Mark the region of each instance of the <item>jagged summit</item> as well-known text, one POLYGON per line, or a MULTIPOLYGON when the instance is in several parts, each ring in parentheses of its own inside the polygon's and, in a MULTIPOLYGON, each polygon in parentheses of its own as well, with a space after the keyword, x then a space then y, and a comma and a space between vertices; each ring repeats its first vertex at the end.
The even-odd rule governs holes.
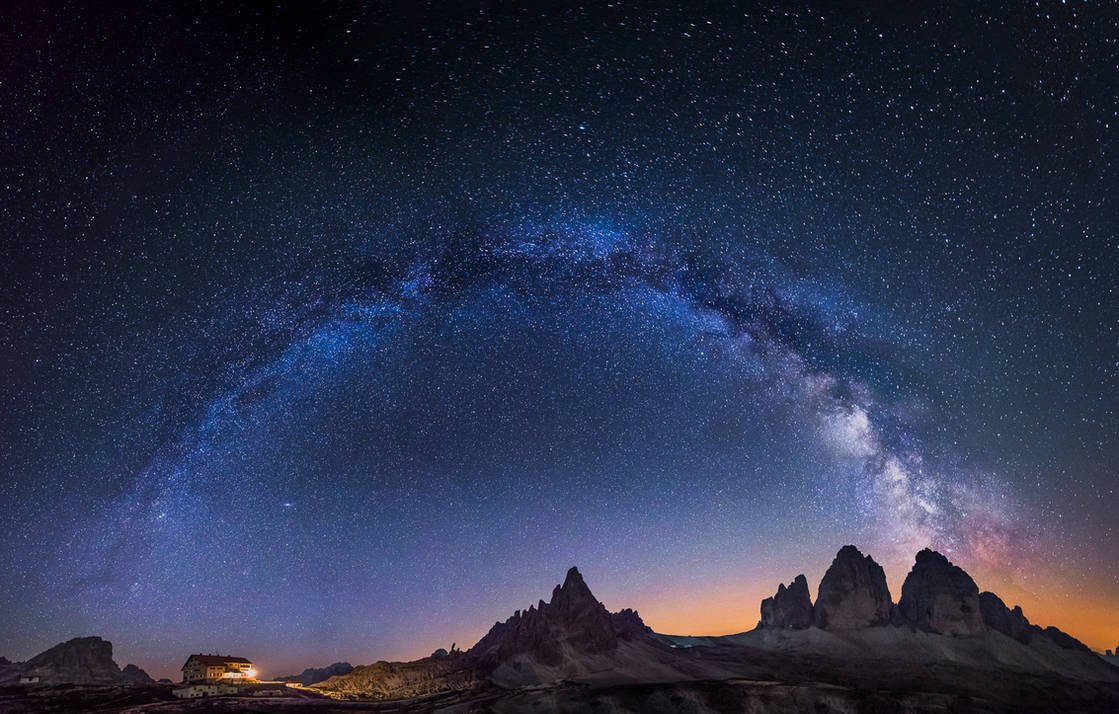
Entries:
POLYGON ((811 626, 813 621, 813 607, 806 578, 801 573, 787 586, 780 584, 775 595, 762 601, 759 627, 779 629, 803 629, 811 626))
MULTIPOLYGON (((554 586, 549 602, 541 600, 524 610, 516 610, 506 621, 499 621, 468 651, 438 649, 432 656, 409 663, 379 663, 355 668, 350 674, 337 676, 315 685, 316 689, 344 696, 355 694, 380 698, 403 698, 476 687, 489 680, 507 688, 585 675, 589 663, 594 663, 589 671, 610 671, 610 665, 622 659, 634 660, 634 651, 672 652, 670 648, 654 635, 634 610, 628 608, 612 614, 596 599, 577 568, 573 567, 568 570, 563 582, 554 586), (630 645, 629 652, 623 653, 623 643, 630 645)), ((641 660, 640 670, 648 660, 641 660)))
MULTIPOLYGON (((571 568, 549 597, 497 624, 468 651, 442 649, 412 662, 380 662, 356 667, 343 663, 305 671, 299 678, 318 693, 337 699, 409 700, 437 695, 457 709, 505 711, 607 711, 622 698, 636 702, 634 711, 677 711, 694 696, 712 696, 713 707, 696 711, 791 711, 810 705, 831 710, 838 701, 845 711, 863 711, 856 704, 870 688, 883 698, 875 711, 942 712, 948 699, 931 700, 931 709, 903 707, 928 692, 958 693, 979 703, 978 713, 1035 711, 1020 705, 1045 698, 1038 711, 1119 711, 1119 669, 1058 629, 1033 626, 1018 607, 1010 609, 992 592, 977 593, 973 579, 941 554, 927 549, 918 553, 903 589, 903 607, 892 606, 882 567, 852 545, 841 548, 821 581, 816 604, 812 603, 806 577, 802 573, 762 603, 762 622, 751 632, 722 636, 677 636, 653 633, 632 608, 610 613, 596 598, 577 568, 571 568), (906 684, 905 701, 892 699, 900 681, 906 684), (602 708, 584 697, 596 697, 607 691, 602 708), (1087 702, 1092 706, 1067 709, 1068 702, 1087 702), (979 628, 961 632, 961 623, 979 628), (1001 705, 988 706, 993 695, 1001 705), (559 708, 555 697, 567 697, 559 708)), ((43 675, 42 684, 145 685, 152 681, 134 664, 119 670, 113 661, 111 644, 99 638, 79 638, 56 646, 25 663, 9 663, 0 657, 0 685, 15 685, 22 674, 43 675)))
POLYGON ((635 611, 627 609, 613 615, 595 598, 576 566, 568 570, 564 583, 554 586, 550 602, 540 601, 523 612, 518 610, 504 622, 497 622, 486 635, 468 651, 469 655, 491 665, 522 655, 531 657, 544 664, 558 664, 568 651, 591 653, 611 651, 620 639, 631 638, 649 630, 635 611))
POLYGON ((570 614, 575 614, 582 610, 591 609, 600 604, 590 590, 578 569, 573 566, 567 572, 564 582, 553 589, 550 605, 558 611, 570 614))
POLYGON ((1084 644, 1056 628, 1032 625, 1018 606, 1010 610, 994 593, 981 593, 971 576, 939 552, 926 548, 916 554, 914 564, 903 585, 901 601, 894 605, 883 568, 869 555, 864 555, 855 545, 845 545, 840 549, 820 582, 816 601, 812 603, 805 577, 799 574, 788 586, 780 584, 775 595, 762 601, 758 630, 794 630, 812 627, 832 631, 894 626, 911 628, 934 634, 969 637, 980 636, 989 630, 997 631, 1025 645, 1041 638, 1065 650, 1091 651, 1084 644))
POLYGON ((611 613, 597 600, 578 569, 571 568, 546 602, 542 600, 496 624, 470 649, 459 654, 443 652, 411 663, 377 663, 314 686, 323 692, 401 698, 494 685, 510 690, 542 684, 578 683, 604 687, 625 683, 708 681, 788 675, 795 679, 821 671, 842 677, 880 677, 893 683, 900 677, 928 677, 933 686, 970 681, 978 670, 999 681, 1017 668, 1035 674, 1057 673, 1079 679, 1106 678, 1112 666, 1078 647, 1078 642, 1054 629, 1050 632, 1028 624, 1020 610, 1009 610, 994 596, 980 598, 970 576, 933 550, 919 552, 903 592, 905 611, 893 604, 882 567, 852 544, 840 549, 821 581, 817 601, 813 605, 806 576, 799 575, 762 603, 762 620, 755 631, 723 637, 677 636, 653 633, 632 609, 611 613), (961 622, 979 629, 961 631, 961 622))
POLYGON ((787 586, 780 584, 775 595, 762 601, 759 629, 804 629, 814 625, 822 629, 848 630, 889 624, 893 605, 883 569, 868 555, 864 555, 854 545, 846 545, 840 549, 821 581, 816 602, 812 602, 805 575, 799 575, 787 586))

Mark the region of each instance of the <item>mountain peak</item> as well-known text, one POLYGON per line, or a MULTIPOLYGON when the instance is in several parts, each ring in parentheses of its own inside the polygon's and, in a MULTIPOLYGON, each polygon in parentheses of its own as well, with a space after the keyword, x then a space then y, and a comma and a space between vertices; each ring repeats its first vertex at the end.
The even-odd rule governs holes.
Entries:
POLYGON ((557 586, 555 592, 561 592, 574 593, 574 592, 590 594, 590 591, 582 575, 577 568, 573 566, 568 570, 563 583, 557 586))
POLYGON ((901 598, 898 603, 898 609, 903 619, 923 630, 944 634, 961 635, 974 635, 982 633, 985 627, 981 612, 978 587, 968 573, 952 563, 943 555, 926 547, 916 555, 914 565, 903 584, 901 598))
POLYGON ((803 629, 812 625, 812 605, 806 577, 802 574, 795 577, 788 587, 782 583, 773 597, 767 598, 761 603, 761 619, 758 627, 781 629, 803 629))
POLYGON ((814 610, 815 624, 822 629, 845 630, 888 624, 890 617, 892 602, 884 571, 869 555, 864 555, 854 545, 846 545, 840 549, 821 581, 814 610))
POLYGON ((572 567, 568 571, 563 583, 554 588, 549 606, 567 611, 578 608, 598 606, 602 607, 586 584, 582 576, 576 567, 572 567))
POLYGON ((471 654, 495 663, 517 656, 530 656, 540 663, 554 664, 562 659, 563 643, 578 651, 597 652, 613 650, 619 638, 628 638, 647 630, 637 613, 630 610, 611 615, 602 603, 595 598, 577 568, 572 567, 567 572, 564 582, 553 589, 550 602, 543 601, 523 612, 519 611, 503 623, 499 622, 470 650, 471 654))
POLYGON ((930 562, 938 562, 949 563, 948 558, 939 552, 926 547, 916 553, 915 560, 917 563, 930 562))
POLYGON ((98 636, 74 638, 58 644, 34 657, 24 664, 27 671, 41 677, 43 682, 56 683, 106 684, 138 680, 143 681, 138 667, 123 674, 113 659, 112 643, 98 636))

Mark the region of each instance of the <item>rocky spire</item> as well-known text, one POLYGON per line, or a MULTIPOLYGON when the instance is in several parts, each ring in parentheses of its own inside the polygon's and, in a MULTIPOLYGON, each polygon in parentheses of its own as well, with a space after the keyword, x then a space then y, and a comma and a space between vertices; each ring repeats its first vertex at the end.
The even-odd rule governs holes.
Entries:
POLYGON ((863 555, 854 545, 845 545, 838 553, 821 581, 816 602, 813 611, 815 624, 820 628, 832 630, 847 630, 888 624, 893 603, 883 568, 868 555, 863 555))
POLYGON ((555 586, 549 603, 541 601, 524 612, 518 610, 507 621, 497 623, 467 654, 493 665, 517 655, 527 655, 544 664, 557 664, 561 659, 565 650, 571 649, 587 653, 608 651, 615 648, 619 639, 633 638, 649 631, 635 611, 625 610, 611 615, 592 593, 577 568, 571 567, 561 585, 555 586))
POLYGON ((951 563, 946 557, 939 553, 926 548, 917 554, 914 565, 903 584, 901 598, 898 604, 898 611, 902 620, 925 631, 955 635, 976 635, 982 633, 985 627, 981 613, 978 589, 974 581, 965 571, 951 563))
POLYGON ((775 595, 762 601, 761 606, 761 620, 758 627, 777 629, 803 629, 812 625, 813 610, 806 578, 802 574, 797 576, 788 587, 781 583, 775 595))
MULTIPOLYGON (((571 567, 567 573, 563 584, 555 586, 549 606, 565 616, 574 617, 602 608, 605 612, 604 607, 598 602, 586 584, 581 574, 576 567, 571 567)), ((545 605, 541 602, 540 609, 544 609, 545 605)))

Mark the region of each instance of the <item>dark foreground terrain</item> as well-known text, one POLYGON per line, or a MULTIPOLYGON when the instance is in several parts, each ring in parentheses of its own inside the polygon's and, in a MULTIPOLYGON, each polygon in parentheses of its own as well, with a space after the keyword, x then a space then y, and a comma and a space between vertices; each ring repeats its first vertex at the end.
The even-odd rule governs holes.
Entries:
POLYGON ((1060 630, 1032 625, 1019 608, 1008 608, 994 593, 980 593, 971 577, 937 553, 922 550, 904 583, 900 600, 893 602, 881 567, 850 545, 840 551, 822 580, 814 604, 802 575, 762 603, 760 624, 752 631, 718 638, 654 634, 631 609, 611 614, 592 594, 574 567, 551 597, 498 623, 471 650, 442 651, 413 662, 380 662, 353 668, 307 687, 285 687, 283 696, 231 696, 190 700, 174 699, 175 685, 154 683, 136 667, 117 668, 111 659, 111 645, 96 637, 65 642, 26 663, 0 663, 0 714, 32 712, 431 712, 517 712, 748 713, 809 712, 820 714, 950 713, 957 714, 1105 714, 1119 712, 1119 668, 1060 630), (42 683, 17 685, 16 676, 38 674, 42 683))
POLYGON ((1005 681, 992 697, 922 689, 914 682, 895 682, 897 689, 885 687, 874 689, 821 682, 785 682, 731 679, 598 687, 570 682, 508 690, 491 685, 460 692, 450 692, 412 699, 385 701, 346 701, 296 694, 270 698, 222 697, 184 701, 172 698, 168 687, 161 691, 145 687, 126 694, 107 687, 51 687, 32 693, 0 689, 0 712, 89 712, 182 714, 200 712, 313 712, 321 714, 352 712, 540 712, 727 713, 748 712, 759 714, 786 712, 812 712, 816 714, 952 713, 1053 712, 1119 712, 1119 686, 1097 685, 1074 688, 1063 682, 1034 679, 1022 690, 1008 697, 1005 681))

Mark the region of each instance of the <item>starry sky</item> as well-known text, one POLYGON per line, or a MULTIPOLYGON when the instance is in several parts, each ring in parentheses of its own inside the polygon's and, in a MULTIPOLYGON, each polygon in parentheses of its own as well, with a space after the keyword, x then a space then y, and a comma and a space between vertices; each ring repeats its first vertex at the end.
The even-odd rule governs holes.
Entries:
POLYGON ((0 655, 22 660, 70 636, 97 634, 114 641, 117 658, 172 678, 189 652, 247 655, 268 676, 331 663, 422 657, 438 647, 469 646, 496 620, 545 596, 574 564, 609 608, 635 607, 657 631, 721 635, 754 627, 760 599, 804 571, 813 591, 838 547, 852 542, 884 564, 895 599, 916 550, 934 546, 1041 625, 1057 625, 1099 650, 1119 644, 1118 244, 1119 14, 1108 3, 1039 1, 1000 8, 922 3, 668 4, 363 3, 159 4, 19 3, 0 25, 0 182, 0 505, 0 655))

